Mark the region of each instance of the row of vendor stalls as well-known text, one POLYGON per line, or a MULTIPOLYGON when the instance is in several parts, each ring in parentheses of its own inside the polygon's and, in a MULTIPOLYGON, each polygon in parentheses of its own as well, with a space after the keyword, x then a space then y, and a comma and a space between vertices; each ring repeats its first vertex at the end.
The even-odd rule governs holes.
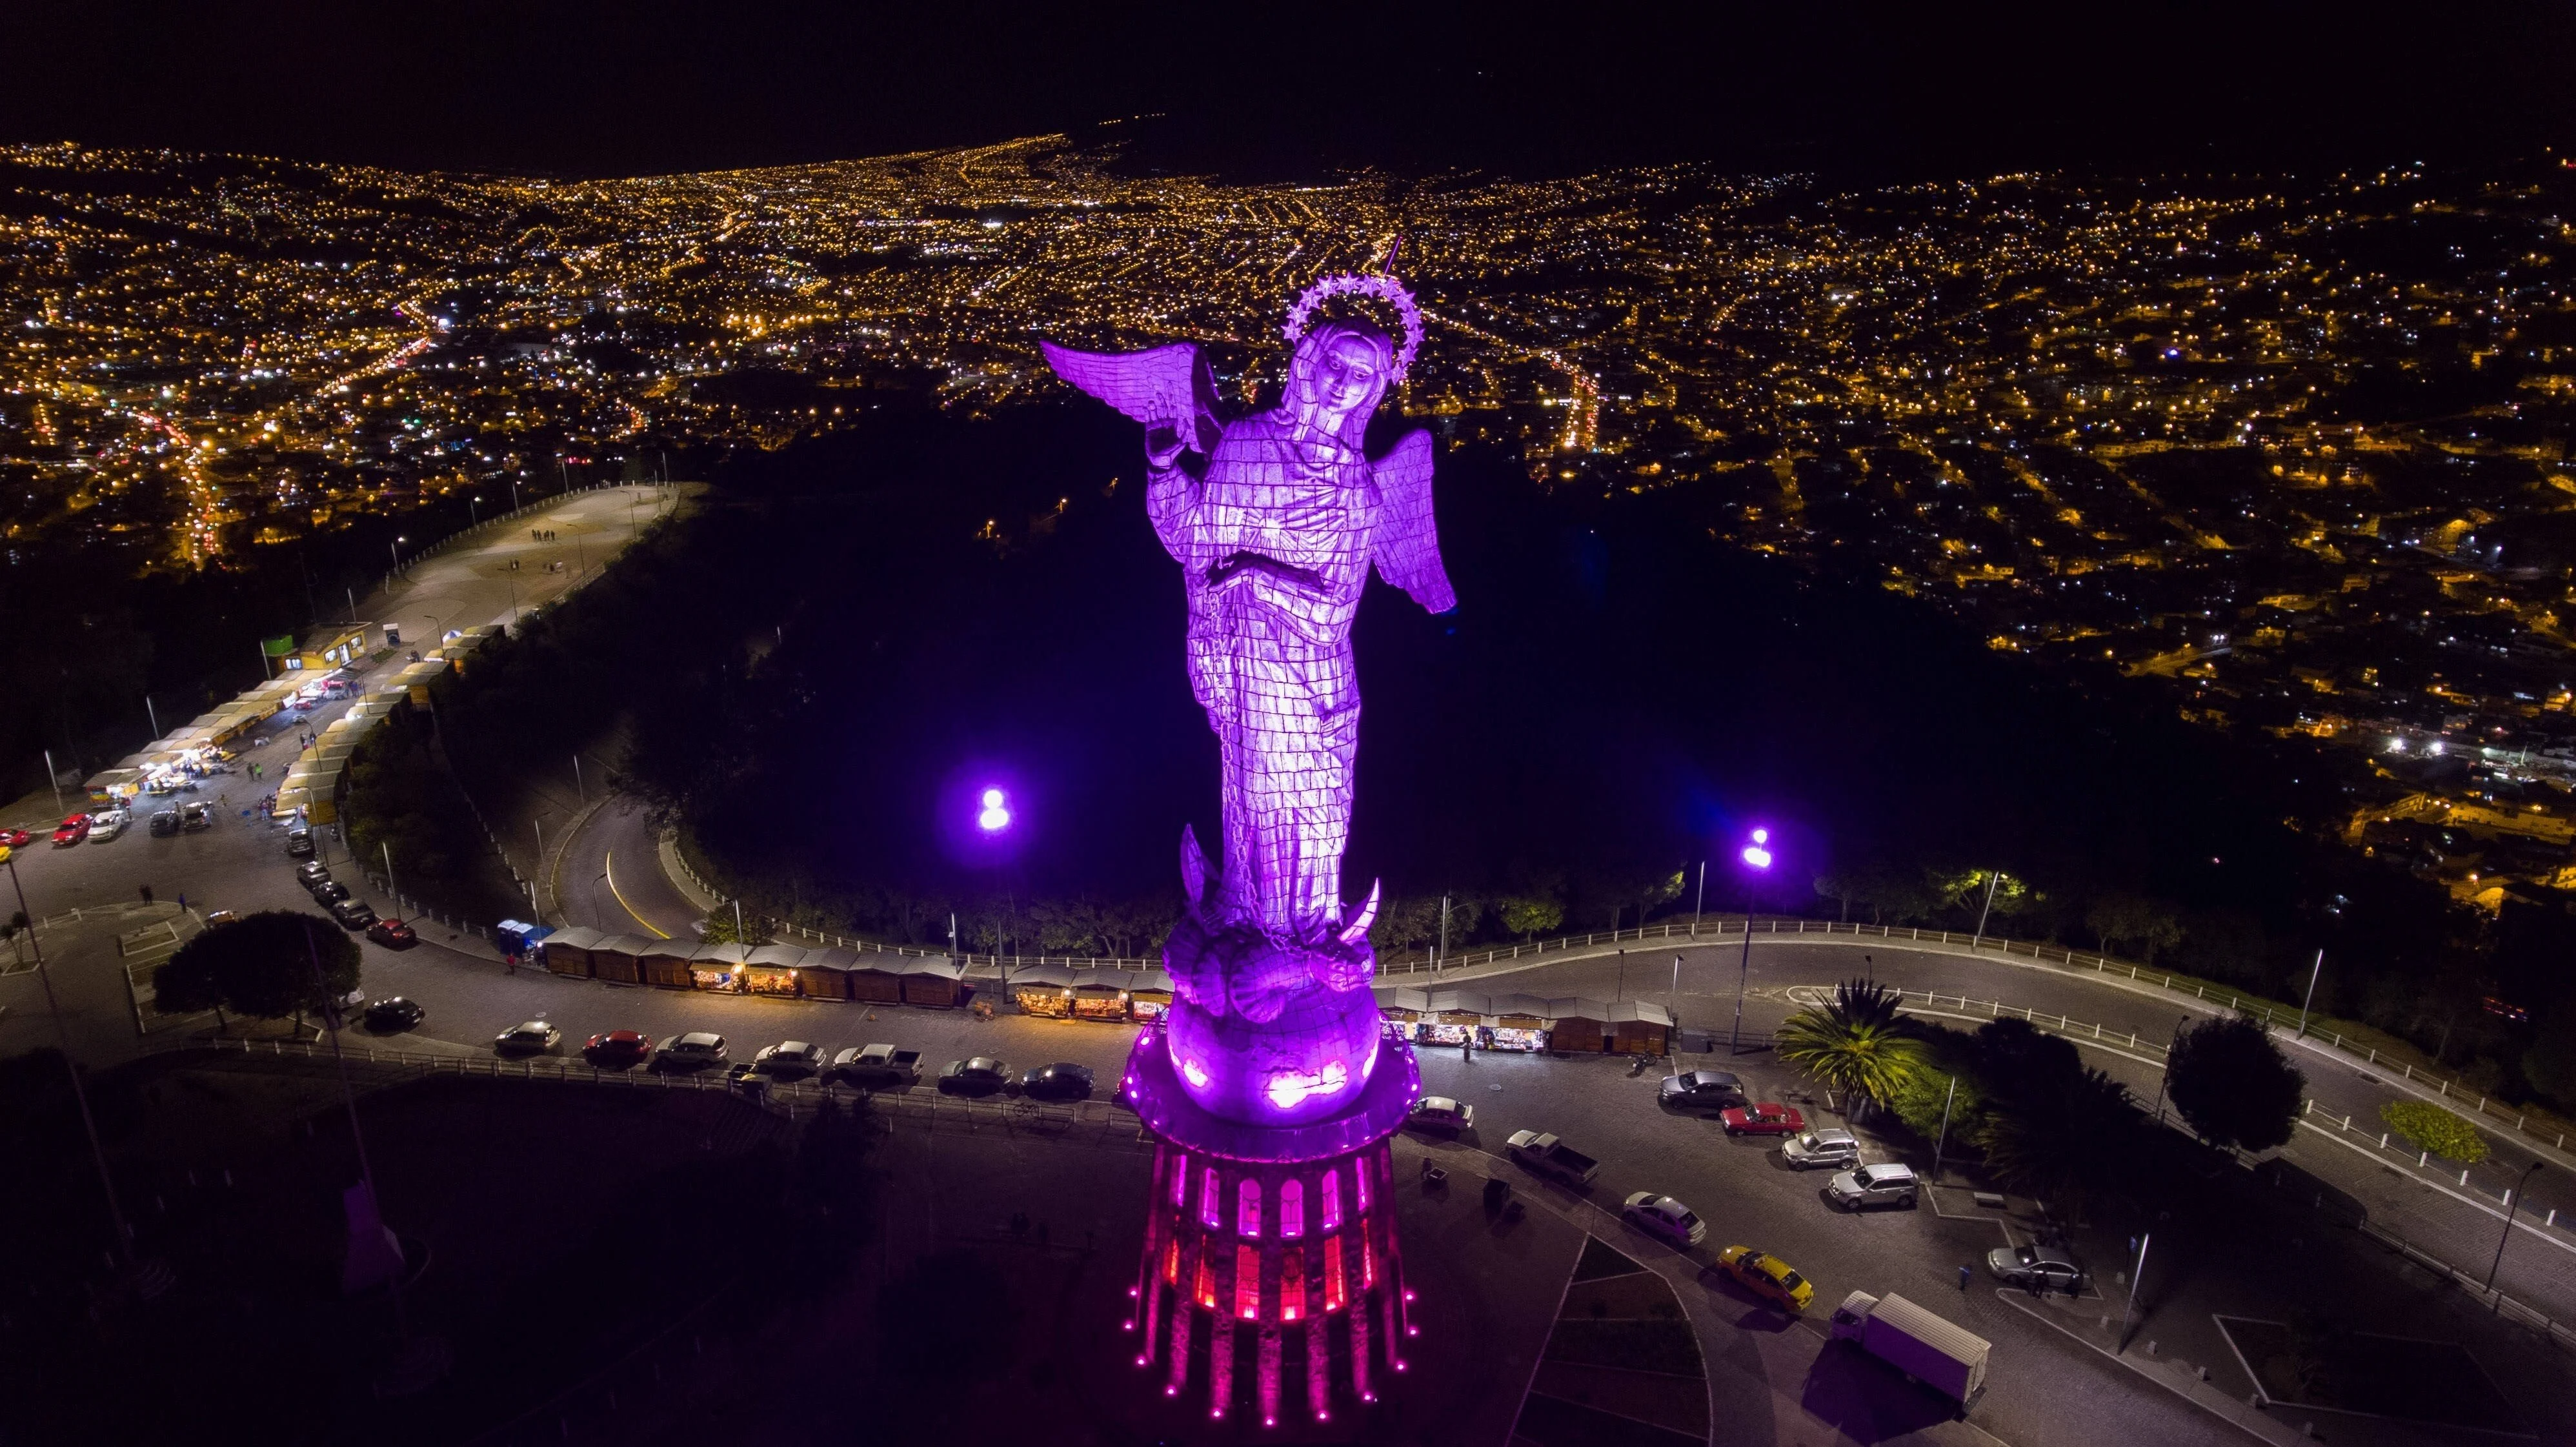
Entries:
POLYGON ((1581 997, 1549 999, 1527 994, 1490 995, 1463 989, 1426 989, 1381 985, 1374 990, 1382 1014, 1400 1037, 1426 1046, 1469 1047, 1490 1050, 1665 1054, 1671 1049, 1672 1019, 1665 1007, 1648 1001, 1603 1002, 1581 997))
POLYGON ((268 681, 211 710, 91 778, 85 784, 93 808, 133 808, 148 797, 180 792, 230 761, 238 743, 263 723, 289 708, 306 680, 285 676, 268 681))
POLYGON ((1012 968, 1005 988, 1022 1015, 1116 1022, 1160 1020, 1168 1011, 1172 997, 1172 982, 1161 969, 1071 968, 1046 963, 1012 968))
POLYGON ((700 944, 685 940, 657 940, 576 926, 551 931, 538 946, 546 968, 553 973, 625 983, 723 992, 940 1007, 962 1007, 974 993, 959 967, 946 956, 900 955, 890 951, 857 951, 840 948, 809 949, 791 945, 700 944))

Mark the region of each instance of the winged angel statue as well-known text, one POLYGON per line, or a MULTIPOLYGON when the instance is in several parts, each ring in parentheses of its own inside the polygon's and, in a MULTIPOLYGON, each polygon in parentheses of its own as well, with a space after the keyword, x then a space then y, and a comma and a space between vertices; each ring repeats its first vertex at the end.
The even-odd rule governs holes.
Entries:
POLYGON ((1188 605, 1187 662, 1195 694, 1222 746, 1223 871, 1213 873, 1185 828, 1182 865, 1195 928, 1212 945, 1194 960, 1170 950, 1176 986, 1204 1008, 1268 1020, 1308 978, 1338 992, 1358 989, 1374 970, 1364 937, 1378 900, 1375 887, 1356 919, 1344 920, 1338 871, 1348 841, 1359 706, 1350 636, 1370 567, 1435 614, 1457 606, 1440 558, 1433 514, 1431 437, 1416 429, 1376 459, 1364 453, 1363 434, 1388 385, 1400 380, 1419 348, 1422 327, 1411 295, 1388 275, 1327 276, 1298 298, 1285 329, 1294 347, 1283 398, 1274 409, 1222 422, 1209 365, 1190 342, 1125 354, 1086 353, 1045 344, 1046 359, 1065 380, 1147 427, 1147 509, 1160 539, 1182 569, 1188 605), (1312 319, 1319 304, 1343 294, 1377 299, 1397 312, 1405 339, 1357 319, 1312 319))

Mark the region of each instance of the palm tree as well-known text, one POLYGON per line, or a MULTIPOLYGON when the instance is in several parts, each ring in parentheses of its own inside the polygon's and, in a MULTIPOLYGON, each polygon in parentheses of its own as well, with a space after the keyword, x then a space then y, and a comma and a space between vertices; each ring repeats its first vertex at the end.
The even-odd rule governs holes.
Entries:
POLYGON ((2100 1071, 2089 1068, 2049 1089, 1989 1101, 1987 1110, 1965 1134, 1983 1153, 1988 1167, 2004 1186, 2054 1204, 2070 1218, 2087 1204, 2117 1192, 2135 1159, 2143 1116, 2120 1083, 2100 1071))
POLYGON ((1775 1037, 1778 1058, 1803 1068, 1827 1086, 1845 1091, 1857 1104, 1878 1104, 1889 1100, 1911 1080, 1922 1064, 1922 1046, 1912 1027, 1899 1013, 1902 994, 1874 981, 1855 979, 1838 984, 1833 1000, 1822 1007, 1799 1012, 1783 1022, 1775 1037))

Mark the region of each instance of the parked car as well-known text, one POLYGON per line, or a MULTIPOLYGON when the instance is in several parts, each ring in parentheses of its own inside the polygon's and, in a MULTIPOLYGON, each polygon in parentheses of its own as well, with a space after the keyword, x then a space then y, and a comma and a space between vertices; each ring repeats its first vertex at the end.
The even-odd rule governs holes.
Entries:
POLYGON ((366 937, 389 948, 406 949, 417 943, 417 934, 413 927, 399 919, 387 918, 377 920, 366 928, 366 937))
POLYGON ((181 829, 186 832, 195 832, 210 829, 213 822, 212 806, 203 801, 191 801, 181 807, 180 814, 181 829))
POLYGON ((127 810, 114 809, 90 815, 90 842, 106 842, 120 836, 128 825, 131 817, 127 810))
POLYGON ((1827 1197, 1846 1211, 1886 1206, 1899 1206, 1910 1209, 1918 1204, 1919 1184, 1910 1166, 1887 1163, 1863 1166, 1832 1176, 1826 1189, 1827 1197))
POLYGON ((296 866, 296 878, 299 883, 309 888, 318 881, 328 879, 332 877, 328 866, 319 860, 308 860, 296 866))
POLYGON ((1408 1110, 1405 1124, 1415 1129, 1457 1135, 1473 1127, 1474 1117, 1472 1106, 1450 1098, 1430 1096, 1418 1097, 1408 1110))
POLYGON ((807 1078, 819 1072, 825 1063, 825 1055, 822 1047, 807 1042, 791 1040, 759 1049, 751 1063, 754 1070, 773 1079, 796 1080, 807 1078))
POLYGON ((308 891, 317 902, 327 907, 336 902, 349 899, 352 895, 348 885, 326 877, 308 885, 308 891))
POLYGON ((1730 1072, 1704 1070, 1680 1073, 1666 1078, 1659 1087, 1659 1104, 1668 1109, 1697 1110, 1719 1110, 1748 1104, 1748 1098, 1739 1078, 1730 1072))
POLYGON ((1507 1156, 1535 1173, 1552 1177, 1578 1190, 1588 1187, 1598 1170, 1598 1161, 1567 1146, 1554 1134, 1525 1130, 1513 1134, 1506 1142, 1507 1156))
POLYGON ((151 814, 149 822, 149 833, 155 837, 166 837, 176 835, 179 831, 179 817, 177 809, 163 809, 151 814))
POLYGON ((1784 1159, 1791 1168, 1801 1170, 1820 1167, 1847 1168, 1859 1165, 1860 1147, 1858 1141, 1847 1129, 1825 1128, 1796 1135, 1784 1141, 1781 1148, 1784 1159))
POLYGON ((1793 1312, 1802 1310, 1811 1302, 1814 1292, 1812 1284, 1779 1259, 1750 1247, 1732 1244, 1717 1254, 1718 1267, 1751 1291, 1793 1312))
POLYGON ((530 1020, 503 1031, 495 1039, 495 1050, 504 1054, 533 1054, 553 1050, 559 1043, 562 1035, 559 1029, 542 1020, 530 1020))
POLYGON ((940 1073, 938 1088, 942 1093, 973 1096, 991 1095, 1003 1091, 1009 1083, 1008 1066, 993 1057, 972 1057, 950 1062, 940 1073))
POLYGON ((2061 1247, 2043 1245, 2023 1245, 1996 1248, 1987 1255, 1989 1273, 2006 1283, 2026 1287, 2036 1294, 2053 1290, 2073 1294, 2080 1292, 2087 1283, 2087 1275, 2061 1247))
POLYGON ((291 857, 308 859, 314 856, 315 846, 309 829, 298 827, 289 830, 286 836, 286 851, 291 857))
POLYGON ((1805 1125, 1803 1115, 1797 1109, 1774 1103, 1759 1103, 1746 1107, 1733 1107, 1720 1112, 1720 1122, 1729 1135, 1776 1135, 1793 1136, 1803 1132, 1805 1125))
POLYGON ((52 843, 58 847, 70 847, 80 843, 87 838, 91 827, 89 817, 84 814, 75 814, 65 818, 52 834, 52 843))
POLYGON ((896 1091, 905 1090, 918 1083, 920 1051, 899 1049, 889 1044, 871 1044, 864 1047, 848 1047, 838 1052, 824 1077, 827 1082, 845 1083, 859 1089, 896 1091))
POLYGON ((363 901, 345 898, 330 905, 330 912, 335 921, 351 931, 363 931, 378 923, 378 917, 370 905, 363 901))
POLYGON ((1089 1099, 1094 1087, 1094 1072, 1088 1067, 1066 1062, 1059 1062, 1029 1070, 1020 1080, 1022 1094, 1033 1099, 1068 1102, 1089 1099))
POLYGON ((29 831, 18 829, 0 829, 0 846, 12 848, 21 848, 31 843, 34 836, 29 831))
POLYGON ((425 1016, 425 1008, 416 1002, 401 996, 376 999, 367 1004, 363 1013, 363 1021, 369 1029, 388 1032, 416 1027, 425 1016))
POLYGON ((723 1063, 728 1057, 726 1042, 722 1036, 711 1032, 689 1032, 665 1041, 652 1058, 651 1068, 658 1070, 694 1070, 723 1063))
POLYGON ((236 911, 228 909, 219 909, 207 913, 204 917, 204 926, 210 928, 235 922, 241 917, 236 911))
POLYGON ((1628 1196, 1623 1203, 1622 1214, 1624 1218, 1673 1245, 1686 1250, 1702 1241, 1706 1234, 1706 1225, 1682 1203, 1671 1197, 1652 1192, 1641 1191, 1628 1196))
POLYGON ((650 1037, 637 1031, 621 1029, 592 1035, 585 1043, 583 1053, 593 1064, 620 1068, 634 1065, 651 1057, 654 1043, 650 1037))

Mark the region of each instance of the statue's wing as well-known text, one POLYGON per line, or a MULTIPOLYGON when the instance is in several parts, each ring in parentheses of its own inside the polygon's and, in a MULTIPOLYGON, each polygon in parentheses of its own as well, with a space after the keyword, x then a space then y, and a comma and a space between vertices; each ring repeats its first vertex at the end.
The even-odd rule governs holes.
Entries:
POLYGON ((1370 465, 1380 498, 1373 559, 1380 577, 1404 591, 1429 612, 1446 613, 1458 605, 1439 552, 1432 488, 1434 445, 1428 432, 1416 429, 1370 465))
POLYGON ((1146 426, 1171 426, 1193 441, 1198 452, 1212 452, 1221 429, 1212 372, 1195 344, 1182 342, 1138 352, 1104 354, 1078 351, 1041 341, 1044 358, 1063 380, 1146 426))

